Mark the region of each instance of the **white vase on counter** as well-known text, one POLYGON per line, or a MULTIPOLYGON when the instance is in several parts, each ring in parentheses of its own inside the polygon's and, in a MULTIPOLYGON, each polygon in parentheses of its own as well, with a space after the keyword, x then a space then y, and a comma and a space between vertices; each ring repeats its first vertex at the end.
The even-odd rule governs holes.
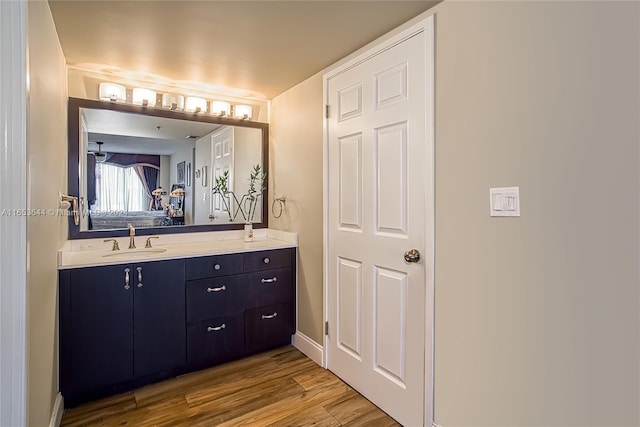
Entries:
POLYGON ((244 241, 247 242, 252 242, 254 237, 253 227, 252 223, 245 223, 244 228, 244 241))

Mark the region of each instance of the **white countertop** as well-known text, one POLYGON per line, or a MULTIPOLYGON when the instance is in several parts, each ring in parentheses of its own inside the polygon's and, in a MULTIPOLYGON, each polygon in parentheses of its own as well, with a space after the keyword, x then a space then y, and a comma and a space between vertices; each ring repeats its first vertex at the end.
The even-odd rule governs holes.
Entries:
POLYGON ((58 270, 138 262, 144 262, 178 258, 183 258, 283 248, 298 246, 298 234, 276 230, 266 229, 255 229, 254 234, 254 240, 250 242, 243 242, 243 231, 233 231, 160 235, 158 239, 152 239, 153 249, 149 250, 144 248, 147 236, 135 236, 136 249, 127 249, 129 244, 129 237, 117 237, 121 251, 111 251, 112 242, 105 242, 101 239, 88 239, 68 241, 58 253, 58 270))

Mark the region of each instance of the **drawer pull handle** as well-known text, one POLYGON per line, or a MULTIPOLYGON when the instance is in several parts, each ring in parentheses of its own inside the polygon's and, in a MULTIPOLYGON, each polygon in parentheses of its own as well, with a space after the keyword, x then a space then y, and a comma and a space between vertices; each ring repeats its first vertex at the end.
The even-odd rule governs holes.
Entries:
POLYGON ((125 274, 125 284, 124 289, 129 290, 130 288, 130 279, 129 274, 130 270, 129 268, 125 268, 124 270, 125 274))
POLYGON ((139 288, 143 287, 142 278, 142 267, 137 267, 138 277, 138 282, 137 287, 139 288))
POLYGON ((263 320, 268 319, 272 319, 276 317, 277 317, 277 312, 272 313, 274 314, 268 315, 262 315, 261 317, 263 320))
POLYGON ((221 268, 220 264, 215 264, 214 266, 214 270, 218 271, 218 270, 222 269, 221 268))
POLYGON ((223 286, 215 288, 208 287, 207 290, 208 293, 215 292, 225 291, 227 289, 225 284, 223 286))
POLYGON ((277 277, 272 277, 274 278, 269 278, 267 279, 263 278, 261 279, 261 283, 272 283, 277 282, 277 277))
POLYGON ((219 326, 215 327, 208 326, 207 329, 208 332, 213 332, 222 330, 226 328, 226 323, 225 325, 224 323, 219 326))

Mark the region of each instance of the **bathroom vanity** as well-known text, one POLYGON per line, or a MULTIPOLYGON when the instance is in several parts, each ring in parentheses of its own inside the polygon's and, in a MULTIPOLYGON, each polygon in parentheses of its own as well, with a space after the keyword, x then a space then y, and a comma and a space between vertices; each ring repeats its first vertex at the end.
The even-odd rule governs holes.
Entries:
MULTIPOLYGON (((244 220, 229 221, 207 203, 214 183, 214 165, 200 160, 211 159, 211 153, 232 154, 231 146, 215 139, 222 132, 234 134, 234 167, 229 169, 236 182, 242 182, 255 165, 260 165, 264 173, 268 173, 269 127, 267 123, 119 103, 69 98, 68 111, 68 191, 80 206, 89 207, 96 198, 95 190, 96 150, 89 144, 104 133, 119 136, 101 148, 115 156, 120 154, 143 155, 135 150, 144 142, 138 137, 161 139, 172 147, 172 153, 143 151, 159 157, 166 179, 175 171, 177 181, 180 169, 185 180, 185 202, 195 212, 194 196, 207 208, 196 222, 178 225, 173 222, 159 226, 137 225, 129 212, 106 209, 110 230, 95 226, 98 210, 83 209, 83 214, 69 217, 69 239, 58 255, 59 283, 59 343, 60 389, 67 407, 290 343, 295 327, 295 300, 297 235, 268 229, 267 201, 268 187, 266 183, 254 222, 255 241, 243 243, 244 220), (109 127, 122 122, 134 124, 136 129, 155 129, 152 135, 125 132, 109 127), (191 142, 196 156, 183 155, 184 140, 176 141, 175 135, 200 135, 191 142), (130 233, 139 247, 147 240, 149 247, 115 250, 127 247, 130 233), (198 169, 198 175, 192 171, 191 164, 198 169)), ((133 164, 145 165, 149 161, 136 158, 133 164)))
POLYGON ((61 251, 59 256, 60 342, 60 389, 68 407, 191 371, 204 368, 290 343, 295 327, 296 243, 267 237, 264 230, 265 237, 246 244, 240 239, 178 243, 159 247, 154 251, 138 249, 120 251, 98 250, 61 251))

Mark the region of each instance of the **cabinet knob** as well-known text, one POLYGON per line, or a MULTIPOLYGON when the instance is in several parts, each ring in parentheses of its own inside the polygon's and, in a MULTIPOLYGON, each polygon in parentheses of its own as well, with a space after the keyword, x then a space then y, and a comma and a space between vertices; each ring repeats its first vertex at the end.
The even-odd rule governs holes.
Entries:
POLYGON ((214 270, 218 271, 218 270, 222 269, 221 268, 220 264, 215 264, 214 266, 214 270))
POLYGON ((269 264, 270 263, 270 259, 267 257, 266 256, 263 260, 263 261, 265 264, 269 264))

